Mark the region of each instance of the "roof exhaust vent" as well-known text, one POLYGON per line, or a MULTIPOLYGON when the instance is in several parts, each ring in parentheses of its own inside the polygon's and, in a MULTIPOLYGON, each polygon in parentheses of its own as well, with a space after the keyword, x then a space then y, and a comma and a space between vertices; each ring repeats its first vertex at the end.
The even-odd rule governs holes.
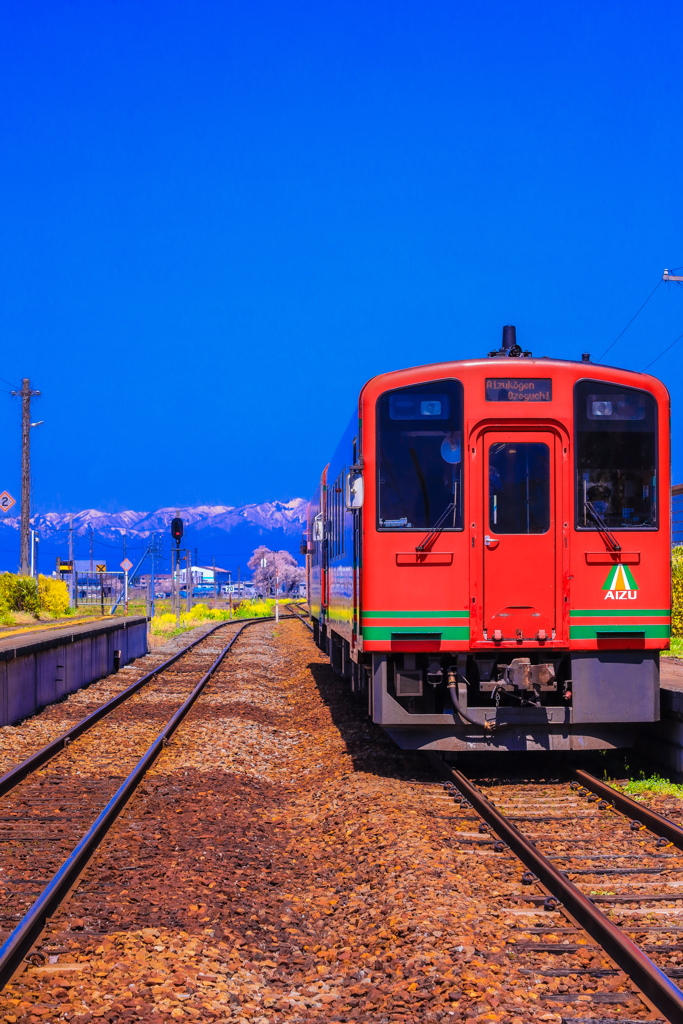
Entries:
POLYGON ((507 325, 503 327, 502 346, 503 351, 507 354, 516 344, 516 328, 512 325, 507 325))
POLYGON ((531 357, 531 351, 523 351, 516 341, 516 328, 512 325, 505 325, 503 328, 502 347, 497 351, 488 352, 489 357, 521 357, 519 356, 531 357))

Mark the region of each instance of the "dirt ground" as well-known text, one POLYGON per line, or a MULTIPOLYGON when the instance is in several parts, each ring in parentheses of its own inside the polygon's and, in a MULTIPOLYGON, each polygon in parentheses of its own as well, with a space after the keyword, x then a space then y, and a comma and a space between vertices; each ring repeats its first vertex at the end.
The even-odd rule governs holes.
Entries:
MULTIPOLYGON (((398 750, 366 717, 362 705, 335 676, 299 621, 249 626, 92 860, 76 892, 48 925, 34 963, 0 995, 0 1022, 205 1020, 273 1024, 303 1021, 499 1021, 510 1022, 645 1018, 637 996, 630 993, 595 1010, 590 997, 595 981, 531 978, 514 946, 530 927, 545 924, 546 942, 553 926, 540 909, 518 907, 509 897, 529 893, 520 883, 524 868, 512 856, 491 853, 491 841, 448 800, 426 760, 398 750)), ((587 946, 577 965, 610 968, 609 960, 587 946)), ((566 919, 552 914, 561 941, 566 919)), ((579 931, 572 941, 587 943, 579 931)))

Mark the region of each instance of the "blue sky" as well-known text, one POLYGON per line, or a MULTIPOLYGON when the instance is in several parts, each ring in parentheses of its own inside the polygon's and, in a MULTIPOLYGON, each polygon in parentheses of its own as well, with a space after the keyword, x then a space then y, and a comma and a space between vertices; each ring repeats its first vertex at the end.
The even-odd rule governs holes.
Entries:
MULTIPOLYGON (((516 323, 520 342, 538 354, 577 358, 585 350, 600 356, 653 288, 665 267, 683 266, 680 60, 683 13, 634 2, 579 3, 329 2, 98 0, 6 1, 0 9, 0 232, 0 376, 14 385, 25 375, 43 392, 34 409, 33 460, 36 510, 139 509, 206 502, 231 504, 309 494, 349 416, 362 382, 378 372, 416 363, 481 355, 499 343, 502 323, 516 323)), ((639 370, 683 331, 683 288, 663 285, 610 354, 615 363, 639 370)), ((0 391, 0 489, 19 490, 19 403, 0 391)), ((683 388, 683 341, 653 367, 673 393, 674 479, 683 482, 683 447, 678 439, 683 388)))

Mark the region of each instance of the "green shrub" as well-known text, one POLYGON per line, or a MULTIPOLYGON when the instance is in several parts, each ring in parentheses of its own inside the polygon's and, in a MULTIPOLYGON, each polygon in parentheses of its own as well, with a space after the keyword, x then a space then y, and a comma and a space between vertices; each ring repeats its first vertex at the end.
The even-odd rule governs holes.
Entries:
POLYGON ((18 575, 6 572, 0 575, 0 607, 6 611, 24 611, 38 616, 40 609, 40 602, 36 580, 31 577, 18 575))
POLYGON ((69 613, 69 591, 65 581, 40 575, 38 579, 38 592, 41 612, 57 618, 63 617, 69 613))
POLYGON ((683 637, 683 546, 678 546, 672 549, 672 563, 671 567, 672 577, 672 599, 671 622, 671 633, 673 637, 683 637))

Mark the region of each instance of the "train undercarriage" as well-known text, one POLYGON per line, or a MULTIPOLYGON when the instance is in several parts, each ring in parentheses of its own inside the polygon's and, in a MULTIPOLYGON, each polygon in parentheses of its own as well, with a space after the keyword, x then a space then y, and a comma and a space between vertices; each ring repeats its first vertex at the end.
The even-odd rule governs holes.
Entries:
POLYGON ((367 698, 369 715, 401 748, 445 751, 520 750, 561 751, 632 747, 641 724, 659 720, 659 652, 650 650, 558 651, 500 649, 493 651, 358 654, 358 660, 352 659, 348 640, 313 619, 315 643, 329 656, 333 670, 348 681, 352 691, 367 698))

